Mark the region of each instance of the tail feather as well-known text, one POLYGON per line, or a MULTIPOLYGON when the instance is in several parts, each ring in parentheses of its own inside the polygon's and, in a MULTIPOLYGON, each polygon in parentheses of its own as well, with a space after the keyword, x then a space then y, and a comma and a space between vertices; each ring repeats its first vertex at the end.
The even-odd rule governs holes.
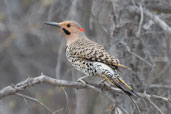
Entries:
POLYGON ((118 77, 117 78, 121 83, 125 85, 125 87, 132 91, 133 90, 132 87, 131 87, 121 79, 118 77))
POLYGON ((132 96, 133 94, 133 89, 125 83, 123 82, 124 81, 119 78, 117 78, 112 80, 111 80, 115 86, 116 86, 125 92, 128 96, 132 96), (118 80, 120 81, 115 81, 118 80))
POLYGON ((137 94, 133 91, 132 87, 131 87, 127 84, 121 79, 119 77, 111 78, 107 77, 109 76, 105 76, 106 79, 112 83, 112 84, 120 89, 124 92, 129 96, 133 96, 131 95, 137 96, 137 94))

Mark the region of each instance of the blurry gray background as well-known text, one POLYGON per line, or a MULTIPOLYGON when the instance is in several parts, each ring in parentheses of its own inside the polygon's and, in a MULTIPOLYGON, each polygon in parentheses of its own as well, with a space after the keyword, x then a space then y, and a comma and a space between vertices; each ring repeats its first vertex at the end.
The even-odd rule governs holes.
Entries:
MULTIPOLYGON (((133 68, 133 73, 122 69, 121 77, 137 91, 142 93, 145 89, 150 94, 160 95, 166 97, 170 96, 170 89, 150 89, 150 84, 169 85, 171 82, 171 36, 162 29, 154 22, 144 15, 142 16, 138 13, 132 12, 126 9, 134 4, 140 4, 150 10, 153 14, 157 15, 169 25, 171 25, 171 0, 0 0, 0 89, 11 84, 15 84, 29 77, 39 76, 42 72, 47 75, 57 79, 70 80, 75 81, 84 74, 82 74, 74 69, 66 59, 65 54, 65 37, 55 28, 42 24, 47 21, 53 21, 60 22, 66 20, 74 20, 80 23, 85 30, 86 35, 91 39, 103 45, 110 53, 112 55, 120 59, 121 63, 133 68)), ((69 97, 68 106, 66 106, 66 98, 63 89, 45 85, 38 85, 27 90, 23 93, 38 99, 45 104, 55 110, 62 108, 65 108, 57 114, 109 114, 108 108, 113 103, 103 96, 90 90, 78 90, 70 88, 66 88, 69 97)), ((30 101, 24 101, 23 99, 16 96, 10 96, 0 100, 1 114, 46 114, 49 113, 39 105, 30 101)), ((119 105, 129 112, 131 112, 129 99, 125 95, 121 95, 117 97, 115 106, 119 105)), ((154 107, 148 104, 142 103, 140 107, 142 114, 145 114, 149 113, 158 114, 154 107)), ((164 113, 169 114, 171 107, 167 104, 158 101, 154 102, 161 108, 164 113)), ((115 114, 121 114, 116 111, 115 114)))

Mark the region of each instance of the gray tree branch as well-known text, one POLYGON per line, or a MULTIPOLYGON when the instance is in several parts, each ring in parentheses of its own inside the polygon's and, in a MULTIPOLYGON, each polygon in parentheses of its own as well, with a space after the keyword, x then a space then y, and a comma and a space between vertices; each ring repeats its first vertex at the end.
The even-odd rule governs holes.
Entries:
MULTIPOLYGON (((32 87, 39 84, 47 84, 59 87, 77 88, 78 89, 90 89, 99 93, 101 93, 106 96, 111 100, 114 102, 116 101, 109 95, 109 93, 112 94, 118 93, 123 94, 123 92, 119 89, 115 88, 111 86, 108 86, 104 84, 92 84, 86 83, 88 84, 83 84, 79 82, 68 81, 62 80, 58 80, 42 74, 42 75, 33 78, 29 78, 15 85, 11 85, 3 88, 3 89, 0 90, 0 99, 11 95, 15 95, 15 94, 23 91, 27 89, 28 88, 32 87)), ((144 93, 137 93, 140 97, 145 99, 150 98, 158 100, 162 100, 162 101, 171 103, 170 99, 168 99, 168 98, 156 95, 152 95, 144 93)))

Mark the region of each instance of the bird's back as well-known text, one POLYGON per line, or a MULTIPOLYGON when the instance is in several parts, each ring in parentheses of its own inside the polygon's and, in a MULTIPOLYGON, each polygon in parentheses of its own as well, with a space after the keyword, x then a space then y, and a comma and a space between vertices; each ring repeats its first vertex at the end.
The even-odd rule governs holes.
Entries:
MULTIPOLYGON (((97 43, 86 38, 80 38, 80 39, 68 46, 66 50, 66 54, 68 59, 73 58, 78 58, 82 60, 92 61, 97 62, 101 62, 105 64, 110 66, 112 68, 117 68, 117 66, 115 65, 119 64, 119 60, 112 56, 105 50, 103 46, 97 43)), ((71 60, 70 62, 72 62, 71 60)))

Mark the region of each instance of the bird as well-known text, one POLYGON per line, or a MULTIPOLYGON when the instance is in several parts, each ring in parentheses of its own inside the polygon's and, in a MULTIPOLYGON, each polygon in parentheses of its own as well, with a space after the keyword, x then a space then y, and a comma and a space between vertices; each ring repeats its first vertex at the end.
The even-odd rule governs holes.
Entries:
MULTIPOLYGON (((124 80, 122 80, 118 72, 120 67, 121 68, 125 68, 131 70, 130 68, 120 63, 119 59, 116 58, 111 55, 105 50, 103 46, 91 40, 85 35, 85 31, 81 25, 77 22, 72 20, 67 20, 69 21, 64 21, 59 23, 55 22, 45 22, 45 24, 49 25, 54 26, 60 31, 63 33, 66 39, 66 56, 69 62, 78 70, 84 73, 87 77, 90 76, 96 76, 105 79, 105 81, 109 81, 112 85, 119 88, 120 89, 129 96, 135 95, 135 93, 132 87, 127 84, 124 80)), ((83 79, 85 77, 81 77, 80 80, 81 78, 83 79)))

